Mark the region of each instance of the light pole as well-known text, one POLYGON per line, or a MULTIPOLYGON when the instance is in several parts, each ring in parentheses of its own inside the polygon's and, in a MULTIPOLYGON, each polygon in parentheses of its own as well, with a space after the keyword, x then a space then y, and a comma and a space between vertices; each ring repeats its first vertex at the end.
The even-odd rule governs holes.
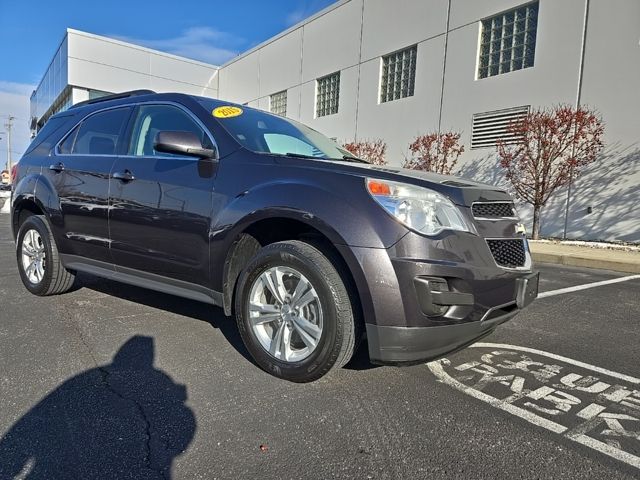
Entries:
MULTIPOLYGON (((7 132, 0 131, 0 142, 3 138, 3 137, 6 133, 7 132)), ((3 184, 3 182, 1 178, 0 180, 0 184, 3 184)), ((9 170, 9 174, 10 176, 10 172, 9 170)))
POLYGON ((10 115, 8 117, 7 123, 5 123, 6 132, 7 136, 7 158, 6 167, 7 171, 11 172, 12 167, 11 150, 11 133, 13 125, 13 120, 16 118, 10 115))

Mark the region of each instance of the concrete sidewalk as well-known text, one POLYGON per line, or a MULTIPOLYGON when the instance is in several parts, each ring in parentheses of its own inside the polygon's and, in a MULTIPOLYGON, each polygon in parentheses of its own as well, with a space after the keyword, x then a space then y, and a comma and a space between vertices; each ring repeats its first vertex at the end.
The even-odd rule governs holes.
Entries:
POLYGON ((546 243, 530 242, 530 247, 534 262, 548 263, 610 270, 628 273, 636 273, 640 274, 640 252, 586 247, 565 245, 553 242, 546 243))

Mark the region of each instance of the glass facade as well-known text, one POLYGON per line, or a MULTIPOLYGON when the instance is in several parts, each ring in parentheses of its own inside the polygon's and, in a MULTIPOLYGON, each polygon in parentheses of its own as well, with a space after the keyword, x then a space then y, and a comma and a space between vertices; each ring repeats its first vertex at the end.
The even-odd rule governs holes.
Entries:
MULTIPOLYGON (((31 100, 31 116, 40 119, 55 102, 68 86, 68 38, 65 34, 65 37, 58 49, 55 55, 37 88, 32 95, 31 100)), ((69 93, 69 104, 70 102, 70 91, 69 93)))

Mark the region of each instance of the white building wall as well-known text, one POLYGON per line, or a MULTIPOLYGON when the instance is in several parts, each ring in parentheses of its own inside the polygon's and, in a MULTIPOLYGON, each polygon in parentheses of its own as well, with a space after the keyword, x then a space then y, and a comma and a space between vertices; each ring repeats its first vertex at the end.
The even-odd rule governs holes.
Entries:
MULTIPOLYGON (((640 3, 636 0, 618 0, 613 2, 590 1, 581 100, 581 104, 595 108, 602 114, 605 124, 605 150, 600 160, 585 171, 575 184, 569 218, 569 230, 574 237, 595 238, 611 238, 624 241, 640 241, 640 215, 637 210, 640 200, 640 131, 638 120, 640 109, 640 89, 637 84, 640 77, 640 3), (587 213, 589 206, 593 213, 587 213)), ((556 216, 564 218, 564 194, 560 201, 553 204, 546 213, 551 220, 556 216)))
POLYGON ((73 86, 109 92, 118 92, 136 89, 150 89, 158 92, 173 91, 213 97, 218 97, 217 67, 112 39, 69 29, 67 33, 68 43, 68 83, 73 86))
MULTIPOLYGON (((472 114, 519 106, 546 107, 561 103, 575 104, 578 96, 583 22, 586 2, 590 7, 580 103, 599 109, 606 123, 606 149, 600 161, 574 182, 568 236, 575 238, 640 241, 640 216, 636 209, 640 180, 640 135, 637 125, 640 97, 637 81, 640 76, 640 1, 618 0, 614 3, 597 0, 540 0, 535 60, 534 67, 483 79, 476 79, 480 20, 529 2, 522 0, 342 0, 234 59, 220 68, 115 40, 69 29, 39 88, 32 97, 32 108, 41 116, 65 85, 70 85, 73 104, 88 98, 88 89, 112 92, 146 88, 158 91, 176 91, 219 98, 269 110, 271 94, 287 90, 287 116, 299 120, 342 142, 381 138, 388 144, 387 159, 391 165, 400 165, 408 154, 408 145, 417 135, 440 130, 460 131, 466 149, 458 165, 459 173, 481 181, 508 187, 497 164, 495 148, 470 149, 472 114), (417 45, 416 82, 414 96, 390 102, 379 103, 382 56, 413 45, 417 45), (340 70, 340 106, 337 114, 316 118, 316 79, 340 70)), ((559 191, 543 213, 542 234, 558 236, 563 232, 566 189, 559 191)), ((529 215, 526 206, 520 212, 529 215)))
POLYGON ((259 87, 260 83, 259 66, 259 54, 257 53, 243 57, 219 71, 219 81, 220 91, 225 93, 220 97, 233 102, 244 103, 259 99, 259 87))
MULTIPOLYGON (((575 106, 577 93, 583 21, 584 0, 540 1, 535 59, 533 67, 476 80, 480 20, 518 5, 517 2, 500 1, 499 9, 495 8, 494 2, 475 2, 471 0, 452 1, 451 25, 462 25, 449 32, 444 97, 441 124, 443 130, 454 130, 463 132, 461 140, 466 149, 458 164, 458 171, 461 175, 492 184, 498 184, 511 191, 500 170, 495 148, 471 149, 472 114, 513 107, 529 105, 533 108, 552 106, 563 103, 575 106), (470 10, 476 16, 476 21, 471 21, 470 10)), ((564 211, 545 216, 543 210, 542 235, 562 236, 564 224, 564 211)), ((519 211, 529 223, 532 211, 528 205, 520 204, 519 211)), ((555 195, 553 211, 561 207, 564 191, 560 191, 555 195)))
MULTIPOLYGON (((415 0, 390 2, 386 0, 365 0, 364 21, 362 31, 362 58, 367 61, 443 34, 446 30, 447 0, 433 0, 425 1, 415 0)), ((357 30, 359 25, 352 25, 351 28, 357 30)))
MULTIPOLYGON (((514 0, 405 0, 343 0, 226 64, 220 70, 220 97, 269 110, 269 94, 288 89, 287 115, 342 141, 382 137, 388 144, 387 159, 391 165, 400 165, 408 153, 408 144, 418 135, 439 129, 460 131, 466 150, 457 166, 460 173, 479 180, 508 187, 498 166, 495 148, 470 149, 472 114, 525 105, 547 107, 562 103, 575 105, 578 93, 585 0, 540 0, 535 62, 533 67, 484 79, 476 79, 480 20, 529 2, 514 0), (415 96, 379 104, 381 56, 418 44, 415 96), (315 79, 339 70, 341 74, 339 114, 315 118, 315 79)), ((605 116, 607 149, 598 164, 576 181, 570 210, 568 235, 573 238, 640 241, 640 215, 635 211, 640 185, 639 134, 636 117, 640 107, 640 92, 636 85, 640 72, 638 36, 640 25, 640 1, 621 0, 614 3, 591 0, 581 102, 597 109, 605 116), (594 213, 586 214, 586 206, 591 206, 594 213)), ((563 235, 566 189, 558 192, 543 214, 543 235, 563 235)), ((529 217, 529 208, 523 207, 520 212, 529 217)))
POLYGON ((415 137, 425 131, 437 129, 442 78, 444 42, 447 16, 447 0, 438 0, 427 2, 396 2, 392 7, 384 0, 365 1, 362 34, 362 58, 356 138, 361 140, 383 138, 387 143, 387 158, 390 164, 400 165, 408 154, 408 146, 415 137), (380 81, 382 56, 418 44, 416 66, 416 82, 414 96, 390 102, 380 103, 380 81))
POLYGON ((390 164, 400 165, 408 154, 408 146, 419 134, 437 130, 441 87, 442 83, 442 54, 444 47, 444 34, 432 39, 418 44, 416 67, 416 82, 414 96, 390 102, 379 103, 381 57, 376 57, 362 64, 361 68, 360 89, 357 123, 358 127, 357 138, 361 140, 381 138, 387 142, 387 159, 390 164))
POLYGON ((303 28, 298 28, 278 40, 263 47, 258 52, 260 72, 258 96, 263 100, 264 109, 269 109, 269 96, 274 93, 287 90, 287 110, 292 118, 299 118, 299 106, 300 100, 299 89, 291 91, 302 83, 302 69, 301 65, 302 51, 303 28), (272 68, 275 64, 279 68, 272 68))

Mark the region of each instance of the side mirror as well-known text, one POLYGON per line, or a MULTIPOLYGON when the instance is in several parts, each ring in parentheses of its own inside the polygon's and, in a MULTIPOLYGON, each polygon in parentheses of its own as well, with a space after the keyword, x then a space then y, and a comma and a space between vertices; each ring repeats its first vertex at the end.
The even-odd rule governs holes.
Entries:
POLYGON ((184 131, 161 131, 157 133, 154 143, 154 149, 159 152, 191 156, 203 159, 217 160, 218 156, 216 149, 205 148, 197 135, 192 132, 184 131))

